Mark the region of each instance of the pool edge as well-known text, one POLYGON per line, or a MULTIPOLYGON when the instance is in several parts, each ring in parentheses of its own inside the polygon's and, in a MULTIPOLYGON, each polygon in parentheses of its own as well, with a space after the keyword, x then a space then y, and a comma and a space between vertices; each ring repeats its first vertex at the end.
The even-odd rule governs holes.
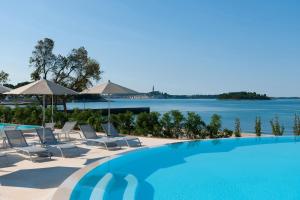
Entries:
MULTIPOLYGON (((76 185, 81 179, 84 176, 90 171, 95 168, 104 163, 124 155, 130 153, 140 150, 145 149, 149 149, 161 147, 165 146, 169 144, 159 144, 161 145, 156 145, 149 147, 143 147, 132 149, 128 151, 120 153, 115 155, 109 156, 103 159, 94 162, 78 170, 72 174, 65 180, 63 182, 57 189, 50 199, 53 200, 69 200, 71 196, 72 192, 76 185)), ((170 144, 176 144, 181 143, 199 141, 204 141, 225 140, 235 140, 246 139, 249 137, 240 137, 236 138, 213 138, 202 140, 204 139, 188 140, 181 141, 175 142, 170 144)), ((271 135, 273 136, 261 136, 258 138, 267 138, 286 137, 291 137, 289 136, 275 136, 271 135)), ((257 137, 252 137, 255 138, 257 137)))

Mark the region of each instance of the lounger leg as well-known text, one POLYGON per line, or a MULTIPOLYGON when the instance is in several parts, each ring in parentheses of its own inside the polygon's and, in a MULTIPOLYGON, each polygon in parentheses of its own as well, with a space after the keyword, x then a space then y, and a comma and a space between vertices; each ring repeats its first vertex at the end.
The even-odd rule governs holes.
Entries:
POLYGON ((8 146, 7 141, 6 143, 6 138, 4 136, 3 141, 3 148, 5 148, 5 150, 8 146))
POLYGON ((64 159, 65 157, 61 148, 57 148, 60 150, 61 154, 61 155, 64 159))
POLYGON ((125 141, 128 147, 130 147, 130 146, 127 139, 124 138, 125 141))
POLYGON ((28 152, 27 152, 31 161, 32 163, 33 161, 31 154, 28 152))
POLYGON ((106 148, 107 151, 108 149, 108 147, 106 143, 104 141, 104 144, 106 148))
POLYGON ((140 145, 140 148, 142 146, 139 138, 137 138, 138 141, 140 145))

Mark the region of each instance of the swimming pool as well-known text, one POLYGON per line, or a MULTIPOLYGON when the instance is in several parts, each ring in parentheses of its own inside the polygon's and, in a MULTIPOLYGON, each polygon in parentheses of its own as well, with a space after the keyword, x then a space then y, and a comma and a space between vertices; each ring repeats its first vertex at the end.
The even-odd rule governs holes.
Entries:
POLYGON ((123 155, 107 161, 91 170, 80 178, 80 179, 72 190, 70 197, 71 200, 86 199, 108 199, 112 200, 123 199, 141 199, 143 200, 154 199, 166 200, 173 199, 253 199, 300 199, 300 137, 277 137, 230 139, 199 141, 178 143, 159 147, 142 149, 129 153, 123 155))
POLYGON ((9 126, 17 126, 18 131, 19 130, 22 130, 27 131, 32 130, 36 128, 38 128, 41 126, 33 125, 26 125, 12 124, 4 123, 0 123, 0 131, 4 128, 2 127, 9 126))

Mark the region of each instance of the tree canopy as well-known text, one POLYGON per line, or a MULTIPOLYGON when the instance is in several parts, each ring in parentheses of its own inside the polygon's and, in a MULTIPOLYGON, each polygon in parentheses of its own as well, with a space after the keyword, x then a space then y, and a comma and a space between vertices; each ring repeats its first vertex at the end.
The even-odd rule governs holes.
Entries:
POLYGON ((9 74, 5 72, 2 70, 0 72, 0 84, 4 84, 8 82, 6 81, 9 81, 9 74))
POLYGON ((31 74, 31 78, 34 80, 38 80, 42 78, 53 81, 59 84, 69 88, 80 92, 81 91, 92 85, 93 81, 97 81, 100 80, 101 76, 100 64, 96 60, 89 57, 88 52, 83 46, 77 49, 72 49, 70 53, 66 56, 60 55, 62 54, 56 55, 53 52, 55 43, 52 39, 46 38, 42 40, 39 40, 33 51, 29 61, 30 67, 35 68, 31 74))
MULTIPOLYGON (((100 81, 102 71, 100 69, 100 64, 96 60, 89 57, 88 52, 84 47, 75 48, 71 50, 69 54, 65 56, 60 54, 56 55, 53 51, 55 43, 52 39, 48 38, 44 38, 43 40, 39 40, 33 50, 32 55, 29 60, 29 64, 33 69, 31 76, 32 80, 38 80, 42 78, 48 80, 50 80, 56 83, 76 91, 80 92, 93 84, 93 81, 100 81)), ((59 97, 63 100, 64 109, 66 112, 66 105, 67 97, 59 97)))
POLYGON ((56 61, 56 57, 53 52, 54 45, 54 41, 48 38, 43 39, 45 40, 39 40, 32 53, 32 56, 30 57, 29 62, 30 66, 34 68, 34 70, 31 75, 32 80, 39 80, 40 78, 47 79, 48 75, 52 70, 54 66, 56 61))

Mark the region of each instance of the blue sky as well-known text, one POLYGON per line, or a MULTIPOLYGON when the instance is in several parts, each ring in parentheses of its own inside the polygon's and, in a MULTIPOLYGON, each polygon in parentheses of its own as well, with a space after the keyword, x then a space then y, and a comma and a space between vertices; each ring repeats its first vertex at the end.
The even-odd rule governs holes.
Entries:
POLYGON ((300 72, 300 1, 296 0, 206 0, 113 0, 101 1, 91 0, 87 1, 71 0, 67 1, 51 0, 32 1, 2 0, 0 4, 0 68, 10 73, 10 78, 13 83, 29 80, 30 69, 28 65, 28 61, 34 46, 38 40, 47 37, 54 39, 56 53, 66 54, 73 48, 84 46, 89 52, 90 56, 100 62, 104 72, 102 81, 109 80, 142 92, 150 91, 153 85, 159 90, 173 94, 212 94, 230 91, 255 91, 273 96, 300 96, 299 76, 300 72))

